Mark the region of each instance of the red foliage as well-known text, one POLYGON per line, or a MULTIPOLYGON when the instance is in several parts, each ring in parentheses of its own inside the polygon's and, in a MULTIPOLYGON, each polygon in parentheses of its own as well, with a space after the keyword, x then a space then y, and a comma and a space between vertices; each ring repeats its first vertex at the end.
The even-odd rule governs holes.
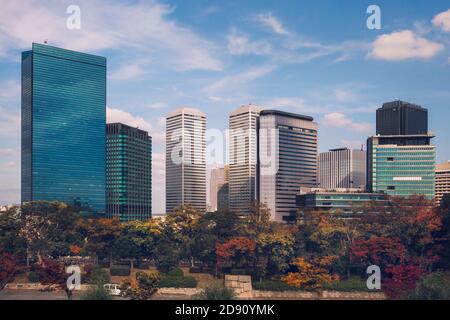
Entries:
POLYGON ((15 272, 17 266, 17 262, 15 258, 12 254, 5 252, 1 252, 0 255, 0 282, 4 281, 6 278, 15 272))
POLYGON ((397 298, 401 297, 407 293, 412 291, 416 288, 416 283, 426 274, 426 270, 417 264, 409 263, 407 264, 403 264, 390 267, 385 270, 389 277, 383 283, 383 289, 389 297, 393 298, 397 298))
POLYGON ((71 245, 70 248, 70 250, 71 254, 78 255, 81 253, 81 248, 75 245, 71 245))
POLYGON ((222 244, 216 244, 217 265, 220 267, 227 265, 240 267, 248 265, 254 256, 255 253, 256 243, 254 240, 244 237, 237 237, 232 239, 222 244))
POLYGON ((51 285, 56 285, 63 289, 66 289, 67 273, 66 275, 64 264, 54 260, 50 259, 45 259, 42 264, 37 266, 37 269, 39 274, 39 278, 42 284, 51 285))
POLYGON ((385 237, 373 237, 368 240, 355 240, 350 248, 350 258, 353 263, 362 264, 366 266, 374 264, 384 268, 403 263, 406 255, 406 247, 397 239, 393 239, 385 237))

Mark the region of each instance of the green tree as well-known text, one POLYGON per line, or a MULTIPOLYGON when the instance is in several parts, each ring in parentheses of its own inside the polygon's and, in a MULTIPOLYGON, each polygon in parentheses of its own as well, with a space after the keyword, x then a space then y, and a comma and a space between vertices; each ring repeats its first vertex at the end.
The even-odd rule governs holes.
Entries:
POLYGON ((256 248, 259 264, 262 270, 262 275, 265 277, 283 274, 289 267, 289 262, 292 260, 294 252, 293 248, 294 242, 294 237, 285 230, 285 233, 273 233, 268 234, 264 233, 258 236, 256 248))

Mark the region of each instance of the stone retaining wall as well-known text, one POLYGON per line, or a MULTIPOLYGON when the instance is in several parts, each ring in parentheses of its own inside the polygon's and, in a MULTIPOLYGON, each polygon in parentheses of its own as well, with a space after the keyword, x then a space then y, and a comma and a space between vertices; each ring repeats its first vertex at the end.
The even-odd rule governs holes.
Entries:
POLYGON ((225 286, 233 289, 236 294, 239 298, 251 298, 252 288, 252 283, 251 276, 245 275, 225 275, 225 286))

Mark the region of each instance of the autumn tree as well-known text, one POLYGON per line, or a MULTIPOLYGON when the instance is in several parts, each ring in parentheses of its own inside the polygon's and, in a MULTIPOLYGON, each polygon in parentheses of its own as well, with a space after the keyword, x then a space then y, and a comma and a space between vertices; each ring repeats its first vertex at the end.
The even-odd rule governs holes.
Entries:
POLYGON ((1 286, 5 284, 10 278, 14 276, 14 274, 17 270, 17 261, 14 256, 14 255, 5 251, 0 247, 0 291, 2 288, 1 286))
POLYGON ((126 282, 121 285, 121 288, 131 300, 147 300, 151 298, 157 291, 160 280, 157 274, 151 273, 153 274, 148 274, 144 272, 137 272, 135 280, 133 283, 126 282))
POLYGON ((294 242, 294 236, 286 231, 283 233, 264 233, 259 235, 256 244, 256 248, 258 259, 258 263, 262 271, 262 276, 265 277, 269 275, 275 275, 282 274, 289 269, 289 263, 292 259, 294 252, 293 246, 294 242))
POLYGON ((97 255, 101 258, 108 258, 111 267, 113 263, 113 249, 116 241, 121 235, 121 230, 120 223, 118 219, 108 219, 102 218, 100 219, 91 219, 84 222, 83 227, 85 230, 86 235, 85 242, 85 249, 88 253, 97 255))
POLYGON ((254 240, 244 237, 237 237, 232 239, 222 244, 216 244, 217 267, 220 269, 225 267, 236 268, 245 268, 254 267, 256 258, 255 255, 256 243, 254 240))
POLYGON ((333 261, 336 257, 329 256, 329 257, 314 258, 309 260, 309 261, 304 258, 296 258, 292 264, 297 270, 296 272, 290 272, 281 279, 289 285, 301 289, 321 289, 325 285, 339 280, 339 275, 331 273, 329 268, 333 261))

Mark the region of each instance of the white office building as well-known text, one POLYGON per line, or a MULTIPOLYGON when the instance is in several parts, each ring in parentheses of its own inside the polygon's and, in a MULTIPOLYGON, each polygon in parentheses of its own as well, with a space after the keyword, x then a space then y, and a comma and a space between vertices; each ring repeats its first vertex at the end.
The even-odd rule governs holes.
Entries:
POLYGON ((166 212, 169 213, 175 208, 180 206, 189 204, 204 214, 206 210, 206 115, 197 109, 189 108, 181 108, 170 113, 166 118, 166 212))

